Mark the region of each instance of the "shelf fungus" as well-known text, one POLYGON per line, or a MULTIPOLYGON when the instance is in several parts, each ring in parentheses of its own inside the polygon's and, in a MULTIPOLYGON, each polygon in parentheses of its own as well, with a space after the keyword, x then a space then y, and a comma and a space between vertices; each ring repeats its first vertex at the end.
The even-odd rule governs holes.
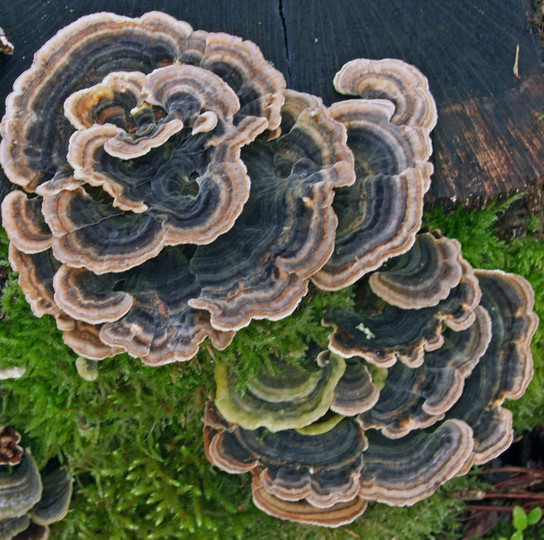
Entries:
POLYGON ((216 390, 215 405, 225 419, 231 423, 240 425, 244 429, 253 430, 263 426, 272 432, 288 429, 302 428, 322 417, 331 406, 335 389, 345 370, 345 360, 326 351, 321 351, 315 359, 310 358, 308 362, 293 364, 273 358, 271 368, 263 367, 256 377, 250 379, 243 393, 237 391, 237 377, 230 371, 228 366, 219 362, 215 368, 216 390))
POLYGON ((379 61, 360 59, 347 63, 335 77, 335 89, 344 94, 359 94, 362 98, 336 102, 329 108, 332 116, 347 127, 348 145, 354 154, 357 180, 353 185, 338 190, 333 207, 339 218, 334 251, 329 261, 312 279, 318 287, 329 290, 336 290, 352 284, 359 278, 382 265, 386 260, 409 250, 421 225, 424 193, 429 189, 433 167, 429 161, 432 151, 430 133, 436 123, 436 108, 425 77, 415 67, 400 61, 388 59, 379 61))
POLYGON ((350 185, 354 180, 352 154, 345 144, 346 136, 343 127, 330 116, 318 97, 286 90, 284 110, 288 111, 280 136, 273 140, 257 141, 243 148, 241 154, 252 182, 250 197, 244 211, 231 230, 210 245, 198 247, 191 261, 191 265, 202 288, 200 296, 189 302, 191 306, 211 312, 211 325, 221 330, 238 329, 248 324, 251 319, 280 319, 292 313, 307 290, 309 277, 321 268, 331 255, 337 218, 332 208, 335 187, 350 185), (232 245, 238 247, 233 253, 232 245))
POLYGON ((419 237, 411 252, 394 260, 391 270, 382 272, 384 276, 393 275, 397 281, 393 287, 391 279, 387 286, 373 291, 372 279, 364 279, 357 283, 359 300, 355 312, 337 308, 330 308, 324 315, 323 324, 335 326, 335 330, 330 337, 329 349, 346 358, 360 356, 380 367, 390 368, 399 359, 409 367, 416 367, 422 364, 425 351, 440 349, 444 341, 442 330, 444 324, 456 331, 468 328, 475 320, 475 309, 480 300, 481 293, 472 267, 461 257, 456 240, 443 239, 453 246, 454 258, 447 257, 438 249, 423 249, 423 244, 429 243, 437 245, 443 244, 443 240, 429 235, 419 237), (445 289, 447 296, 437 302, 435 296, 427 293, 434 288, 445 289), (436 266, 455 267, 455 271, 445 270, 441 272, 424 272, 425 268, 432 268, 436 266), (388 302, 388 298, 405 307, 403 308, 388 302), (413 271, 416 265, 422 272, 413 271), (402 294, 396 292, 400 287, 402 294))
MULTIPOLYGON (((257 373, 243 394, 237 391, 236 370, 218 360, 216 403, 209 402, 204 417, 205 452, 212 463, 230 474, 252 473, 253 502, 264 511, 280 518, 331 527, 349 523, 362 514, 370 500, 397 506, 410 505, 428 496, 449 479, 497 456, 512 441, 512 418, 502 401, 521 397, 533 373, 529 344, 537 326, 532 289, 523 278, 498 271, 475 271, 462 256, 459 243, 436 234, 416 234, 421 225, 423 202, 432 174, 430 134, 438 117, 426 78, 416 68, 398 60, 354 60, 343 67, 333 81, 338 92, 355 97, 325 107, 319 97, 286 89, 284 77, 264 59, 257 45, 227 34, 198 31, 164 13, 152 12, 134 19, 103 12, 87 16, 62 29, 37 52, 31 67, 16 80, 0 128, 0 163, 15 189, 2 202, 2 220, 10 240, 9 258, 35 316, 53 315, 66 343, 87 363, 125 352, 152 366, 191 359, 206 338, 219 351, 228 346, 237 331, 255 319, 279 320, 294 312, 312 280, 319 289, 336 290, 353 284, 354 308, 329 307, 322 320, 331 330, 327 351, 309 353, 295 365, 277 355, 277 370, 257 373)), ((21 452, 16 435, 2 427, 0 443, 0 536, 9 537, 28 527, 43 527, 64 514, 72 483, 64 472, 50 471, 41 478, 31 455, 21 452)))
POLYGON ((482 290, 481 306, 486 309, 491 319, 492 336, 489 346, 465 383, 465 390, 453 406, 446 414, 447 418, 461 418, 469 424, 474 432, 474 446, 473 459, 475 464, 483 464, 494 458, 507 449, 513 440, 512 413, 501 406, 504 400, 521 398, 533 375, 533 361, 529 345, 538 325, 538 318, 533 311, 534 295, 530 284, 520 276, 499 271, 476 270, 476 274, 482 290))
MULTIPOLYGON (((431 426, 443 418, 445 413, 456 403, 463 391, 466 378, 470 375, 489 345, 491 337, 491 320, 486 310, 479 306, 475 311, 477 320, 467 329, 456 333, 449 328, 443 331, 444 343, 441 348, 424 354, 424 360, 420 368, 414 369, 399 362, 387 370, 387 377, 374 406, 360 416, 365 428, 380 429, 388 438, 398 438, 415 429, 421 429, 431 426)), ((364 364, 360 358, 359 363, 364 364)))
POLYGON ((279 319, 291 313, 307 291, 308 281, 330 258, 338 219, 332 207, 335 189, 355 182, 353 155, 347 146, 345 130, 317 97, 286 90, 283 76, 266 62, 256 45, 231 35, 199 31, 162 13, 152 12, 135 19, 104 13, 84 17, 62 30, 39 50, 30 69, 18 78, 6 104, 6 114, 1 123, 0 162, 10 181, 18 187, 2 203, 3 224, 11 241, 10 262, 20 273, 20 284, 37 317, 47 313, 54 316, 66 342, 81 356, 97 360, 125 351, 151 365, 190 359, 207 336, 219 350, 229 344, 234 332, 256 318, 279 319))
POLYGON ((254 502, 264 511, 270 514, 294 520, 329 526, 352 522, 367 506, 358 499, 360 471, 363 465, 363 451, 366 447, 366 439, 357 420, 345 418, 328 431, 318 435, 307 435, 291 428, 273 433, 263 428, 248 430, 227 422, 210 402, 207 406, 204 421, 205 450, 210 461, 221 469, 234 474, 252 471, 254 502))
MULTIPOLYGON (((253 416, 248 424, 244 413, 224 418, 217 409, 224 399, 227 370, 218 379, 217 407, 210 402, 204 418, 205 449, 211 463, 232 474, 252 472, 253 503, 267 513, 280 518, 331 527, 347 524, 363 512, 368 501, 375 501, 394 506, 412 505, 432 494, 443 483, 455 476, 467 473, 473 463, 482 464, 499 455, 512 441, 511 413, 501 406, 505 399, 520 399, 532 376, 530 342, 537 325, 532 288, 522 277, 498 271, 473 270, 461 256, 459 243, 436 234, 419 235, 410 251, 391 259, 381 270, 357 282, 355 311, 336 308, 326 311, 324 321, 334 326, 329 348, 345 358, 346 367, 336 382, 328 411, 320 411, 320 418, 305 417, 309 424, 295 429, 274 425, 273 431, 264 427, 273 408, 253 396, 236 398, 237 406, 245 401, 253 416), (354 435, 365 440, 352 447, 351 439, 354 435), (325 478, 334 478, 334 485, 325 483, 325 478), (254 416, 262 415, 262 425, 254 416)), ((306 387, 293 377, 291 386, 284 382, 286 375, 270 376, 275 384, 259 385, 258 391, 289 399, 293 386, 311 388, 316 373, 306 373, 306 387)), ((231 415, 231 393, 224 415, 231 415)))
MULTIPOLYGON (((285 87, 283 76, 268 64, 255 44, 227 34, 195 31, 186 23, 160 12, 151 12, 134 19, 109 13, 98 13, 83 17, 61 30, 36 53, 33 64, 15 83, 13 93, 7 97, 6 114, 1 127, 3 143, 0 153, 3 167, 10 180, 31 192, 46 181, 72 176, 67 157, 69 140, 75 129, 64 115, 64 102, 76 92, 99 85, 113 72, 140 72, 147 75, 159 68, 178 65, 195 66, 215 74, 232 88, 240 104, 234 118, 237 123, 253 118, 263 118, 267 129, 276 129, 280 122, 279 110, 283 100, 282 92, 285 87)), ((165 109, 155 110, 150 102, 141 110, 133 101, 135 84, 129 83, 111 89, 110 99, 105 95, 108 91, 87 94, 75 103, 77 111, 88 111, 94 123, 123 123, 135 138, 155 129, 157 123, 162 125, 158 132, 172 131, 165 109), (99 108, 91 112, 94 104, 99 108)), ((197 103, 188 94, 184 109, 198 118, 197 103)), ((87 115, 78 126, 78 130, 90 119, 87 115)))
POLYGON ((18 445, 21 435, 12 427, 0 427, 0 537, 7 540, 14 538, 49 538, 48 525, 62 519, 67 513, 72 493, 72 480, 66 471, 52 462, 40 473, 37 464, 28 450, 24 450, 18 445))

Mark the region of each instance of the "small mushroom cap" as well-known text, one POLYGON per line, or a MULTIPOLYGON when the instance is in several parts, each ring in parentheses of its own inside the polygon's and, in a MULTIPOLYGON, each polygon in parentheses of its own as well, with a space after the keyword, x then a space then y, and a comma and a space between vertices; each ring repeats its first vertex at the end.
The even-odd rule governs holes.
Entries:
POLYGON ((533 374, 533 363, 530 348, 530 343, 538 324, 538 318, 533 311, 534 301, 534 294, 530 285, 523 277, 495 270, 491 271, 477 270, 476 275, 482 291, 481 305, 489 313, 492 323, 492 339, 486 351, 466 381, 464 393, 447 414, 448 418, 460 418, 469 424, 474 432, 474 463, 481 464, 493 459, 507 448, 513 440, 512 414, 501 406, 505 399, 519 399, 523 394, 533 374))
POLYGON ((315 421, 324 415, 330 407, 335 386, 344 372, 345 362, 339 357, 324 351, 317 356, 315 361, 317 365, 312 366, 307 361, 305 367, 291 364, 278 360, 272 362, 277 371, 271 372, 264 367, 256 377, 250 380, 243 395, 236 391, 237 378, 233 376, 226 365, 222 363, 216 364, 215 375, 217 385, 215 405, 228 422, 239 425, 245 429, 252 430, 262 426, 273 432, 280 430, 301 428, 315 421))
POLYGON ((362 413, 374 407, 379 398, 380 392, 376 384, 374 384, 370 373, 362 359, 356 358, 345 359, 346 368, 344 373, 335 388, 333 398, 331 405, 331 410, 339 414, 346 416, 354 416, 362 413))
POLYGON ((327 508, 321 508, 313 506, 305 500, 293 501, 286 501, 268 492, 260 483, 258 475, 254 473, 252 485, 253 502, 262 511, 274 517, 307 524, 325 527, 338 527, 349 524, 362 515, 366 508, 368 503, 359 497, 354 497, 351 501, 337 503, 327 508))
POLYGON ((342 94, 356 95, 368 99, 387 99, 395 104, 395 113, 391 120, 398 125, 408 125, 421 127, 430 132, 437 123, 437 114, 436 105, 430 92, 427 79, 416 67, 398 59, 384 59, 380 60, 356 59, 345 64, 335 77, 334 82, 335 89, 342 94))
POLYGON ((41 499, 33 508, 31 514, 33 521, 40 525, 47 525, 60 520, 65 516, 68 511, 72 493, 72 480, 68 473, 62 468, 57 468, 42 475, 43 491, 41 499))
POLYGON ((53 232, 52 248, 56 259, 74 267, 85 267, 99 274, 114 271, 122 271, 137 265, 159 253, 164 245, 164 237, 161 233, 161 224, 148 214, 124 213, 107 202, 95 201, 82 187, 72 190, 66 190, 44 198, 42 209, 46 220, 53 232))
POLYGON ((76 369, 79 376, 86 381, 91 382, 97 380, 98 376, 98 361, 78 356, 75 363, 76 369))
POLYGON ((98 324, 106 322, 116 321, 126 314, 131 308, 134 300, 133 296, 126 292, 113 289, 118 282, 118 274, 107 274, 97 275, 87 270, 62 265, 55 274, 53 282, 55 293, 54 299, 56 304, 66 313, 75 319, 92 324, 98 324))
POLYGON ((283 94, 286 84, 282 74, 271 66, 264 58, 259 48, 253 42, 223 33, 207 33, 206 38, 206 49, 198 65, 224 78, 236 92, 240 101, 240 108, 239 117, 250 116, 264 117, 267 121, 269 130, 275 130, 281 123, 280 109, 283 103, 283 94))
POLYGON ((461 256, 461 246, 458 241, 442 237, 438 238, 427 232, 417 236, 414 244, 408 252, 389 261, 386 268, 372 274, 369 279, 369 284, 374 293, 390 304, 405 309, 416 309, 433 306, 448 297, 451 289, 459 284, 462 275, 461 256))
POLYGON ((39 472, 36 463, 32 457, 26 451, 19 464, 14 467, 11 471, 5 466, 0 466, 0 520, 21 516, 26 513, 40 500, 42 493, 42 484, 39 472))
POLYGON ((0 466, 7 465, 13 466, 19 464, 23 456, 24 449, 18 444, 22 438, 13 426, 0 426, 0 466))
POLYGON ((363 456, 365 460, 361 480, 360 496, 365 499, 378 501, 394 506, 412 505, 429 496, 442 484, 457 474, 471 455, 473 447, 472 430, 465 422, 453 419, 445 422, 432 432, 414 431, 399 439, 391 440, 372 430, 367 433, 369 445, 363 456))
POLYGON ((331 207, 335 186, 349 184, 353 179, 351 153, 345 144, 345 132, 342 126, 330 117, 322 103, 314 97, 292 92, 285 92, 286 106, 291 111, 301 111, 289 130, 276 139, 251 143, 242 149, 242 158, 248 170, 252 185, 250 197, 244 211, 231 230, 207 246, 199 246, 191 262, 191 266, 202 288, 200 296, 188 303, 193 307, 211 312, 211 325, 220 330, 235 330, 247 325, 252 318, 280 319, 291 313, 307 290, 307 278, 320 269, 331 255, 337 219, 331 207))
POLYGON ((382 265, 387 259, 405 252, 412 246, 415 236, 421 225, 423 191, 421 174, 415 169, 410 169, 398 175, 376 175, 366 178, 364 182, 357 182, 353 187, 338 191, 335 200, 334 209, 340 220, 335 241, 335 251, 324 267, 312 277, 312 281, 322 290, 338 290, 354 283, 363 276, 382 265))

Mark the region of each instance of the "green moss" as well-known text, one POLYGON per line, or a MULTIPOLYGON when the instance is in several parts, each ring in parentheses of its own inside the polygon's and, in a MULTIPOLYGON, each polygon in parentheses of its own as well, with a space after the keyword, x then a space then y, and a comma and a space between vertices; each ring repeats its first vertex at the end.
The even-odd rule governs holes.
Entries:
POLYGON ((263 364, 273 372, 275 368, 271 361, 272 356, 279 355, 284 361, 296 363, 304 354, 310 345, 318 344, 325 349, 328 342, 328 336, 331 330, 322 326, 321 321, 324 310, 333 305, 349 307, 353 304, 352 295, 352 290, 348 288, 334 293, 321 291, 310 285, 310 291, 302 300, 296 311, 290 316, 279 321, 254 321, 247 327, 237 332, 232 343, 225 351, 213 353, 214 357, 219 358, 233 366, 240 381, 238 391, 243 392, 249 376, 255 376, 263 364))

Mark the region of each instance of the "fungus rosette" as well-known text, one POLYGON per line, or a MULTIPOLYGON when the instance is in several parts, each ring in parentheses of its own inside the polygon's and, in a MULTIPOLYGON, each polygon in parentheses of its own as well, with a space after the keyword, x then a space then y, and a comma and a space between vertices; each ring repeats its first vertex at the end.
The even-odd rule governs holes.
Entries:
POLYGON ((135 20, 105 13, 84 17, 59 32, 37 52, 32 67, 17 80, 7 102, 1 129, 0 161, 9 179, 20 187, 8 195, 2 204, 3 222, 11 241, 10 258, 23 290, 36 315, 53 314, 67 344, 82 356, 97 360, 125 351, 152 365, 192 358, 206 336, 219 350, 227 346, 237 330, 256 318, 279 319, 291 313, 307 290, 307 279, 324 265, 332 253, 337 217, 332 208, 334 189, 354 183, 353 162, 343 126, 333 119, 319 98, 286 90, 283 76, 271 67, 254 44, 229 35, 203 32, 162 13, 151 12, 135 20))
MULTIPOLYGON (((44 471, 40 472, 34 459, 27 450, 23 450, 18 447, 17 455, 18 460, 10 459, 0 461, 0 537, 8 540, 12 538, 49 538, 49 529, 48 525, 62 519, 67 513, 72 493, 72 480, 66 471, 52 463, 47 465, 44 471)), ((9 439, 16 444, 20 439, 19 434, 12 428, 2 428, 2 456, 5 456, 5 439, 9 439)))
POLYGON ((210 461, 229 473, 253 472, 253 500, 258 507, 276 517, 332 527, 351 522, 363 512, 369 500, 396 506, 411 505, 431 495, 438 487, 452 477, 466 473, 473 463, 483 464, 500 454, 512 442, 512 414, 501 406, 505 399, 520 399, 532 376, 530 343, 538 322, 533 310, 534 297, 530 285, 519 276, 498 271, 474 271, 462 257, 459 242, 428 233, 417 236, 411 250, 390 260, 382 269, 357 282, 355 309, 331 308, 325 312, 324 324, 334 326, 329 345, 333 354, 320 353, 316 360, 322 370, 307 371, 305 385, 299 368, 297 379, 281 369, 258 375, 244 395, 236 390, 236 379, 220 369, 216 405, 209 404, 205 416, 205 448, 210 461), (327 383, 322 359, 346 358, 341 377, 327 383), (320 406, 318 415, 307 416, 302 395, 313 404, 318 393, 328 408, 320 406), (282 415, 296 411, 307 425, 282 424, 282 415), (334 385, 333 392, 322 390, 334 385))
POLYGON ((190 301, 190 306, 211 312, 211 324, 220 330, 237 329, 247 325, 254 318, 279 319, 291 314, 308 288, 308 278, 316 273, 329 259, 333 249, 335 232, 338 219, 332 207, 335 189, 352 184, 354 180, 353 156, 346 144, 346 134, 343 126, 331 117, 319 98, 287 89, 282 110, 281 136, 269 141, 256 141, 242 149, 242 157, 251 179, 251 193, 243 213, 231 229, 210 245, 198 247, 190 263, 202 288, 199 298, 190 301))
POLYGON ((209 243, 230 228, 240 214, 249 194, 249 179, 239 156, 241 146, 251 140, 267 126, 265 118, 248 118, 235 128, 232 118, 240 106, 236 94, 216 75, 196 66, 174 65, 157 69, 146 77, 140 73, 112 73, 98 86, 71 95, 65 106, 66 114, 79 130, 71 136, 67 158, 73 170, 73 178, 68 178, 68 188, 56 179, 39 186, 37 190, 43 196, 42 213, 52 232, 52 249, 58 260, 73 267, 83 267, 99 274, 127 270, 157 255, 164 246, 209 243), (116 89, 130 88, 122 94, 128 103, 123 115, 113 106, 116 98, 106 99, 112 86, 116 89), (93 103, 94 111, 78 111, 79 102, 93 103), (96 124, 98 112, 112 115, 105 124, 96 124), (149 103, 160 109, 157 114, 149 103), (132 132, 131 121, 138 131, 132 132), (104 111, 108 105, 115 111, 104 111))

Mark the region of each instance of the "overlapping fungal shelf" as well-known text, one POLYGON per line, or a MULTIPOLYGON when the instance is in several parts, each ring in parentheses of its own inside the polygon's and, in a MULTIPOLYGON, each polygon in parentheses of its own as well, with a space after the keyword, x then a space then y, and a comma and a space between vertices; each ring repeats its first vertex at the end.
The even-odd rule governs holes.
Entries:
MULTIPOLYGON (((225 378, 226 367, 218 368, 218 392, 215 404, 210 403, 204 418, 206 451, 211 462, 234 475, 252 471, 254 503, 270 515, 326 526, 338 526, 353 520, 364 511, 363 501, 376 501, 395 506, 411 505, 431 495, 443 482, 467 471, 473 463, 483 464, 497 456, 509 445, 513 437, 511 412, 501 406, 504 400, 520 398, 532 376, 530 341, 537 325, 531 288, 522 277, 498 271, 474 271, 461 255, 457 241, 428 234, 417 236, 412 251, 391 260, 379 276, 388 291, 378 298, 370 283, 375 274, 355 284, 359 295, 354 311, 334 307, 324 314, 324 323, 331 326, 329 358, 345 357, 346 366, 332 393, 322 395, 330 407, 316 420, 308 418, 304 407, 314 396, 305 401, 287 389, 282 394, 281 412, 298 410, 300 417, 312 423, 293 430, 288 424, 278 431, 278 425, 256 428, 254 418, 270 416, 270 404, 255 399, 252 392, 236 395, 236 380, 225 378), (357 468, 347 466, 342 450, 351 437, 357 438, 357 468), (225 384, 240 410, 251 410, 251 419, 243 415, 232 416, 230 402, 224 403, 225 384), (402 282, 401 299, 395 293, 402 282), (318 518, 322 508, 328 517, 318 518), (334 443, 337 453, 328 450, 334 443), (299 452, 287 450, 297 445, 299 452)), ((291 366, 282 371, 280 361, 273 371, 250 380, 249 388, 259 388, 259 394, 277 396, 278 389, 290 379, 291 366)), ((310 392, 315 377, 309 373, 307 386, 298 381, 296 386, 310 392)))
POLYGON ((345 372, 346 365, 343 359, 326 351, 322 351, 305 366, 290 364, 277 359, 273 361, 277 374, 271 374, 268 369, 262 368, 258 375, 250 381, 242 396, 236 390, 237 376, 229 371, 229 366, 223 363, 217 364, 215 374, 217 384, 215 405, 229 422, 240 425, 247 429, 254 429, 264 427, 273 432, 288 429, 302 428, 321 418, 328 410, 339 382, 345 372))
MULTIPOLYGON (((10 260, 35 316, 53 315, 66 343, 80 356, 96 361, 125 351, 152 366, 193 358, 206 338, 218 351, 228 347, 237 331, 255 319, 279 320, 292 314, 311 285, 328 291, 353 286, 354 309, 332 307, 323 314, 323 324, 330 328, 329 342, 310 346, 304 359, 273 357, 274 371, 263 368, 240 394, 235 371, 217 356, 215 402, 208 403, 203 421, 206 454, 213 464, 231 474, 252 473, 253 502, 265 512, 280 518, 334 528, 361 516, 370 500, 397 506, 410 505, 432 494, 443 482, 497 456, 512 440, 512 420, 502 401, 521 397, 533 373, 529 344, 537 325, 530 285, 521 277, 496 271, 475 271, 462 256, 460 243, 436 233, 419 234, 425 194, 431 181, 431 134, 438 114, 426 79, 416 68, 398 60, 354 60, 343 67, 333 81, 339 93, 355 96, 326 107, 320 98, 286 89, 282 74, 268 64, 255 44, 226 34, 197 31, 163 13, 152 12, 134 20, 105 12, 84 17, 59 32, 36 53, 32 67, 17 79, 1 124, 0 164, 15 187, 2 204, 3 223, 10 239, 10 260)), ((33 514, 34 523, 47 522, 39 508, 33 514)), ((0 451, 11 452, 18 444, 11 440, 0 451)), ((36 501, 15 516, 22 520, 36 501)))
POLYGON ((0 426, 0 537, 7 539, 14 538, 49 538, 49 525, 62 519, 67 513, 72 493, 72 480, 66 471, 59 467, 52 467, 42 474, 31 454, 18 445, 21 438, 18 432, 11 426, 0 426))

